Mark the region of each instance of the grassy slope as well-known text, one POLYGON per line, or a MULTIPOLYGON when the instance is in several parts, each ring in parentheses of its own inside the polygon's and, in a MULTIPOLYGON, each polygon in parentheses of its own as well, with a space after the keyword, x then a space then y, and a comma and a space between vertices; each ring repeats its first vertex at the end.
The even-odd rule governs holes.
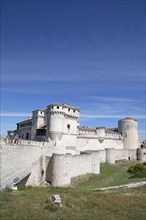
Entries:
POLYGON ((52 187, 42 188, 33 188, 29 190, 26 190, 14 192, 5 192, 1 193, 1 220, 7 220, 11 219, 22 220, 26 219, 37 220, 45 219, 52 220, 91 220, 89 219, 96 220, 142 220, 146 219, 146 193, 145 186, 132 189, 124 189, 112 190, 101 192, 95 192, 94 189, 98 187, 113 185, 124 184, 124 183, 141 181, 144 179, 129 179, 130 175, 126 172, 129 162, 124 163, 119 163, 114 166, 110 166, 103 163, 101 169, 101 174, 97 176, 93 175, 87 180, 81 180, 77 179, 74 183, 72 187, 64 188, 56 188, 52 187), (63 206, 62 208, 54 207, 50 201, 52 195, 57 193, 61 195, 63 206))

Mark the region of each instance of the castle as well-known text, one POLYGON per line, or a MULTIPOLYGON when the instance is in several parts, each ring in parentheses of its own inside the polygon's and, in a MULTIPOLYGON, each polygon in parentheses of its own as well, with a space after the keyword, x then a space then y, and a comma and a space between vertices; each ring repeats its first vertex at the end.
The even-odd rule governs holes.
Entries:
POLYGON ((47 109, 39 109, 32 112, 32 116, 28 120, 17 123, 17 128, 16 132, 21 138, 25 140, 40 141, 49 142, 52 146, 65 147, 69 146, 70 147, 74 147, 80 149, 89 150, 94 149, 96 150, 101 149, 110 148, 112 147, 116 149, 136 149, 138 146, 138 135, 137 120, 130 118, 125 118, 119 121, 118 128, 112 129, 107 129, 103 127, 89 128, 85 126, 84 127, 80 127, 78 122, 80 111, 79 109, 67 104, 52 104, 47 107, 47 109))
POLYGON ((25 179, 26 185, 39 185, 47 181, 54 186, 66 186, 70 184, 72 178, 89 173, 100 174, 100 163, 106 163, 114 164, 116 160, 120 160, 124 159, 129 160, 137 159, 141 160, 145 160, 146 153, 144 149, 138 147, 138 135, 137 120, 127 117, 118 121, 118 128, 110 129, 103 127, 89 128, 85 126, 80 128, 78 120, 80 113, 79 109, 71 105, 65 104, 51 104, 45 109, 39 109, 32 112, 32 116, 27 120, 17 123, 17 130, 13 131, 8 131, 8 139, 7 143, 2 145, 2 163, 1 176, 2 180, 1 189, 9 185, 17 184, 18 183, 25 179), (19 135, 20 139, 19 144, 15 145, 8 142, 14 134, 19 135))

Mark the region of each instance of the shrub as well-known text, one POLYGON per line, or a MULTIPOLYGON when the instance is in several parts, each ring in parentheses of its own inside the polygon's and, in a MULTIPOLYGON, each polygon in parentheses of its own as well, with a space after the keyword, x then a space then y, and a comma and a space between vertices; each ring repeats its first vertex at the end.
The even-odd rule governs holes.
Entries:
POLYGON ((127 171, 128 172, 132 174, 133 174, 132 178, 142 178, 146 177, 146 169, 144 163, 139 163, 133 166, 130 166, 127 171))
POLYGON ((145 178, 146 176, 146 170, 141 172, 137 172, 131 177, 134 178, 145 178))
POLYGON ((132 174, 134 174, 138 172, 142 172, 146 169, 145 168, 144 164, 140 163, 137 164, 133 166, 130 166, 127 171, 128 172, 132 174))
POLYGON ((127 172, 131 173, 132 175, 134 172, 134 166, 131 165, 128 169, 127 172))

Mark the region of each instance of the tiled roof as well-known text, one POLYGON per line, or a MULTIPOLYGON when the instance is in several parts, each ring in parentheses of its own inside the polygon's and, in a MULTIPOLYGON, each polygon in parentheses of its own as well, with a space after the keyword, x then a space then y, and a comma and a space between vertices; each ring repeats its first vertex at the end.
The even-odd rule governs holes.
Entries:
POLYGON ((31 119, 29 119, 16 123, 18 124, 26 122, 28 122, 32 121, 32 117, 31 119))
POLYGON ((111 133, 118 134, 118 132, 111 130, 105 130, 105 133, 111 133))
POLYGON ((83 127, 79 127, 79 131, 89 131, 94 132, 97 131, 93 128, 83 127))

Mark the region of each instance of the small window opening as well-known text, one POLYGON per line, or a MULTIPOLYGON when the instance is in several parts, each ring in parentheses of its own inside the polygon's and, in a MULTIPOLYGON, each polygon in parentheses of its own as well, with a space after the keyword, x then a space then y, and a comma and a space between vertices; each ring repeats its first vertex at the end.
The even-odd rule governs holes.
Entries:
POLYGON ((70 111, 70 108, 68 108, 68 111, 70 111))
POLYGON ((70 124, 67 124, 67 128, 70 129, 70 124))
POLYGON ((128 160, 130 160, 130 156, 129 155, 128 160))
POLYGON ((57 109, 59 109, 59 106, 57 106, 57 109))
POLYGON ((75 113, 75 110, 72 111, 75 113))

